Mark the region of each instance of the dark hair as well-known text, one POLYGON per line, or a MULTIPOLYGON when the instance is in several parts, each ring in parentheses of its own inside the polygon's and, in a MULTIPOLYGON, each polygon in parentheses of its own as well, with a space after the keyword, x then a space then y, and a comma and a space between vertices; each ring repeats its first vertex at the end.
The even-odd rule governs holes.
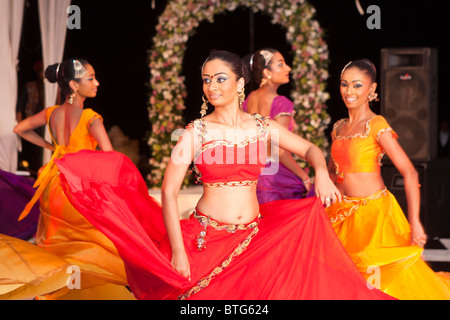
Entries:
POLYGON ((376 82, 377 73, 375 65, 368 59, 364 58, 365 59, 361 59, 349 62, 343 69, 341 73, 341 76, 345 70, 355 67, 357 68, 368 75, 372 82, 376 82))
POLYGON ((58 83, 58 84, 62 91, 62 95, 65 97, 73 93, 73 91, 70 86, 70 81, 74 80, 75 81, 80 83, 81 79, 76 79, 75 76, 74 61, 77 60, 85 67, 89 64, 87 60, 81 59, 68 59, 60 64, 58 63, 48 66, 45 71, 45 78, 51 83, 58 83))
POLYGON ((240 57, 236 54, 228 51, 218 50, 212 50, 210 54, 204 63, 202 67, 203 72, 203 68, 207 62, 212 61, 217 59, 222 61, 228 65, 232 72, 236 74, 236 81, 243 77, 246 83, 247 83, 250 77, 247 68, 243 64, 240 57))
POLYGON ((263 72, 265 68, 271 70, 269 62, 270 60, 266 62, 265 57, 260 53, 264 50, 274 54, 279 51, 272 48, 265 48, 258 51, 243 58, 243 62, 246 67, 251 75, 251 77, 258 86, 261 84, 263 77, 263 72))

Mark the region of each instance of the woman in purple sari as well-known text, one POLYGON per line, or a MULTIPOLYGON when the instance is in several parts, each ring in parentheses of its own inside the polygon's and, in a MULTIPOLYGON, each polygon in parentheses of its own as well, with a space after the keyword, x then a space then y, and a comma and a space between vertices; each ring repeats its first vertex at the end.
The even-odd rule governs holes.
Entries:
MULTIPOLYGON (((274 120, 278 122, 291 131, 294 130, 295 122, 293 118, 295 112, 293 107, 293 103, 287 98, 278 94, 277 91, 280 86, 289 82, 289 77, 291 69, 286 63, 281 53, 274 49, 268 48, 256 52, 248 58, 246 65, 250 69, 253 79, 259 88, 249 94, 243 105, 243 110, 252 114, 256 113, 274 120)), ((314 195, 314 189, 307 173, 302 169, 289 152, 280 149, 278 155, 273 154, 269 157, 265 169, 259 178, 257 186, 257 193, 259 204, 277 200, 290 199, 300 199, 314 195)))

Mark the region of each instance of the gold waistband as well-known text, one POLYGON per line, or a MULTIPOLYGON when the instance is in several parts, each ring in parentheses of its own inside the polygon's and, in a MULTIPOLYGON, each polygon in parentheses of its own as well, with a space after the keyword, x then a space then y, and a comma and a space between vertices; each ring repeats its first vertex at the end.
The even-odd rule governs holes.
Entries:
MULTIPOLYGON (((366 206, 369 202, 369 201, 373 201, 381 198, 388 195, 388 190, 385 188, 372 194, 366 197, 358 198, 360 197, 348 197, 344 195, 342 201, 339 205, 338 209, 330 216, 330 221, 333 225, 341 222, 345 220, 350 216, 357 210, 362 206, 366 206)), ((334 205, 330 207, 331 209, 334 205)))
POLYGON ((195 209, 192 214, 192 215, 201 225, 205 227, 210 226, 214 228, 215 230, 220 231, 225 230, 230 233, 233 233, 239 230, 247 230, 252 229, 259 225, 259 221, 262 217, 260 213, 254 221, 247 224, 235 224, 237 225, 229 224, 224 224, 207 216, 195 209))
POLYGON ((354 202, 355 201, 362 202, 362 205, 366 204, 368 200, 376 200, 388 194, 388 191, 386 187, 385 188, 370 195, 366 197, 349 197, 344 195, 342 199, 346 201, 350 201, 354 202))
POLYGON ((243 181, 237 181, 223 182, 207 183, 203 183, 203 186, 212 188, 227 187, 249 186, 255 185, 257 184, 258 180, 247 180, 243 181))

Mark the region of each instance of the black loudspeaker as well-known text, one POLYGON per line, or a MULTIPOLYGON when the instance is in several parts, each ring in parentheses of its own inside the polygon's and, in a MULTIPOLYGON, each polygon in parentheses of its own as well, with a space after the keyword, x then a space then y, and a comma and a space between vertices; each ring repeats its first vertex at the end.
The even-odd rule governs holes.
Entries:
MULTIPOLYGON (((415 162, 414 165, 419 174, 419 179, 421 186, 421 210, 420 215, 422 223, 429 239, 436 237, 441 238, 450 238, 450 159, 438 158, 437 159, 425 162, 415 162)), ((395 196, 405 215, 407 218, 407 204, 403 178, 394 165, 387 160, 380 169, 386 186, 391 193, 395 196)))
POLYGON ((412 161, 426 161, 436 158, 437 154, 437 115, 438 111, 437 100, 437 50, 433 48, 387 48, 381 50, 381 87, 380 92, 381 112, 393 129, 398 133, 400 144, 412 161))

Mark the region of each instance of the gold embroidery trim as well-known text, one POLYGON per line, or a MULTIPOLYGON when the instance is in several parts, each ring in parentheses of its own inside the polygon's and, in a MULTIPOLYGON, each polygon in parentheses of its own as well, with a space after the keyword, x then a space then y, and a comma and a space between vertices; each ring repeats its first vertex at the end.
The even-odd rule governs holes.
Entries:
POLYGON ((381 135, 385 133, 385 132, 389 132, 390 131, 395 136, 396 134, 394 130, 390 127, 386 127, 388 128, 384 128, 379 131, 376 136, 376 140, 378 141, 381 135))
POLYGON ((262 216, 259 214, 257 220, 248 224, 241 224, 233 225, 223 224, 215 220, 213 220, 209 217, 201 214, 199 214, 195 209, 192 214, 195 219, 203 226, 207 224, 208 225, 214 228, 215 230, 220 231, 225 230, 230 233, 233 233, 239 230, 248 230, 257 227, 259 224, 259 220, 262 216))
POLYGON ((100 115, 96 114, 94 115, 89 119, 88 124, 88 128, 90 128, 92 124, 92 122, 93 122, 98 119, 100 119, 103 123, 103 119, 100 115))
POLYGON ((266 141, 265 137, 258 137, 260 136, 256 137, 249 138, 241 142, 234 143, 226 140, 212 140, 203 144, 201 149, 194 161, 196 160, 199 155, 208 149, 213 148, 217 146, 236 147, 241 148, 241 147, 245 147, 252 143, 254 143, 258 141, 262 141, 264 142, 266 141))
POLYGON ((353 214, 354 211, 359 209, 360 206, 366 206, 369 202, 370 201, 379 199, 382 197, 386 196, 388 193, 387 187, 367 197, 358 199, 353 198, 349 198, 345 196, 344 196, 342 201, 344 201, 348 203, 353 203, 353 205, 347 210, 341 210, 345 212, 337 214, 334 218, 330 218, 330 222, 333 224, 340 222, 344 220, 353 214))
MULTIPOLYGON (((338 136, 336 131, 335 133, 335 139, 340 140, 346 140, 355 138, 359 137, 360 138, 366 138, 369 136, 370 132, 370 123, 372 119, 376 117, 376 115, 366 121, 364 134, 359 133, 348 136, 338 136)), ((348 123, 348 119, 341 119, 339 122, 339 124, 344 121, 348 123)))
POLYGON ((187 291, 187 292, 177 297, 180 300, 184 300, 197 293, 203 289, 209 286, 210 282, 216 277, 222 273, 231 263, 234 259, 240 255, 246 250, 254 236, 258 233, 259 229, 258 227, 254 227, 254 228, 248 237, 235 248, 235 249, 218 267, 214 268, 212 272, 208 275, 200 279, 197 283, 198 284, 187 291))
POLYGON ((248 186, 256 185, 258 181, 259 180, 245 180, 243 181, 237 181, 225 182, 207 183, 203 183, 203 186, 206 187, 212 188, 229 187, 248 186))
POLYGON ((275 119, 276 119, 282 116, 286 116, 293 117, 295 115, 295 111, 291 111, 293 112, 282 112, 278 113, 275 117, 272 118, 275 119))

